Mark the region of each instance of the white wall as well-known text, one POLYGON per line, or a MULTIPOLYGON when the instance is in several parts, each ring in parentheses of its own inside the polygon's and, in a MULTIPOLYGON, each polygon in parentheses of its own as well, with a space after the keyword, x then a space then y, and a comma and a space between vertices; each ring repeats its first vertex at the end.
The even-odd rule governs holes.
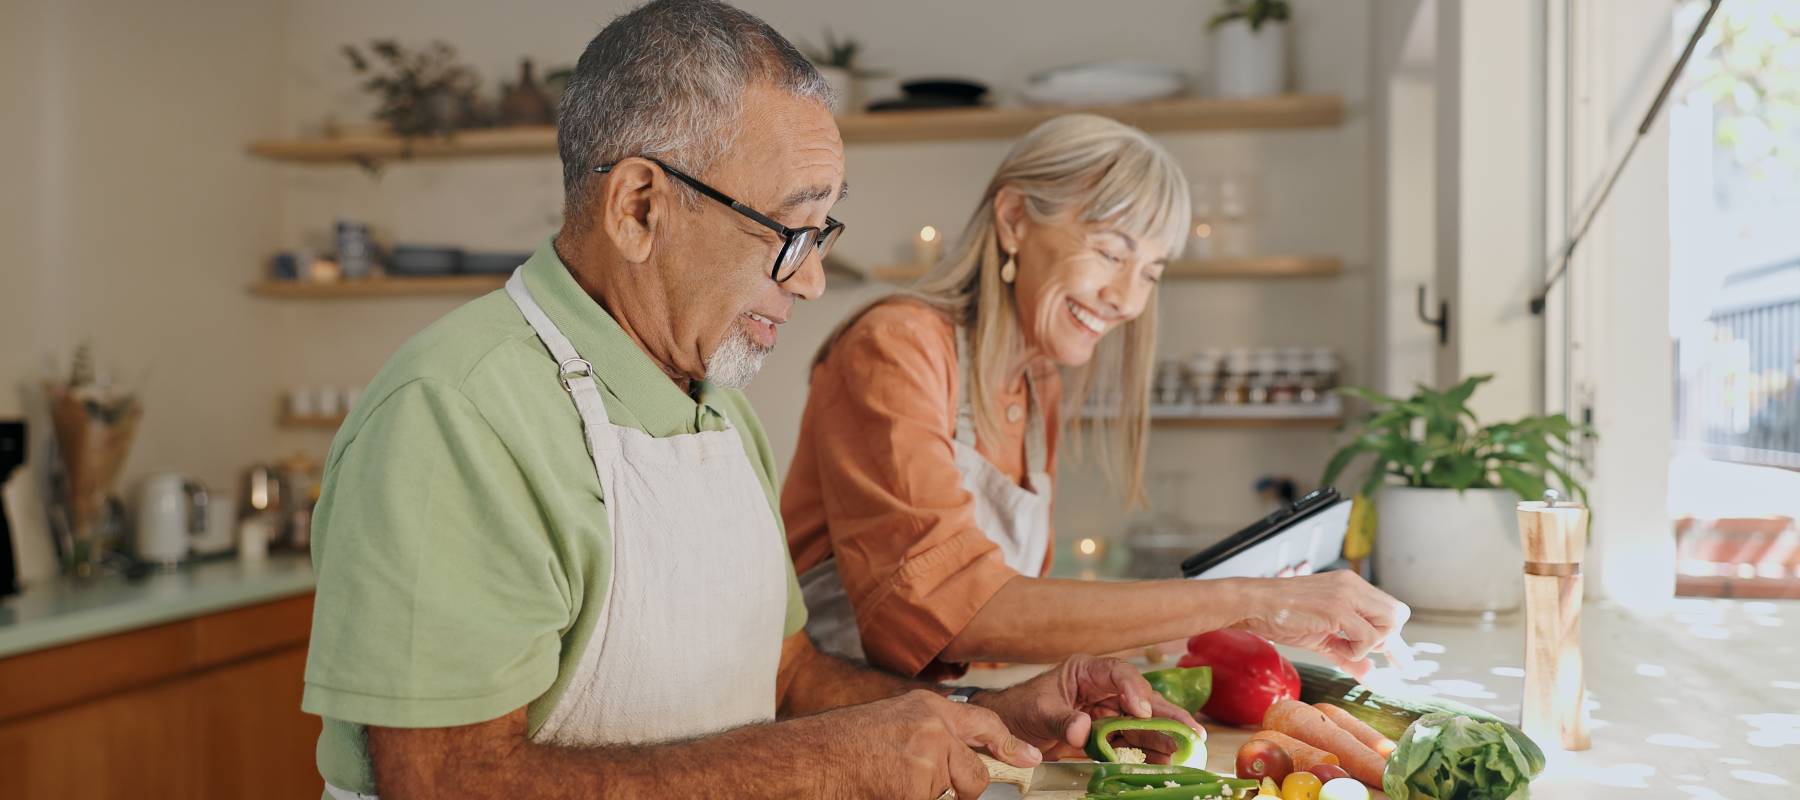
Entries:
MULTIPOLYGON (((0 237, 10 257, 0 272, 0 417, 23 414, 48 361, 65 363, 76 342, 92 341, 102 367, 140 389, 148 410, 123 481, 128 486, 143 472, 178 468, 219 486, 231 486, 241 465, 272 454, 273 417, 261 388, 277 381, 281 366, 267 357, 274 334, 241 290, 254 265, 275 239, 275 218, 266 204, 275 189, 273 177, 242 154, 242 145, 278 115, 279 9, 274 1, 173 0, 151 4, 109 0, 24 0, 0 9, 0 95, 8 98, 0 127, 0 237)), ((21 540, 24 577, 39 577, 52 568, 43 536, 21 540)), ((48 424, 35 419, 36 433, 48 434, 48 424)))
POLYGON ((1374 112, 1383 122, 1375 131, 1379 178, 1374 181, 1379 234, 1376 243, 1376 262, 1383 266, 1377 294, 1378 323, 1374 330, 1379 389, 1403 397, 1420 384, 1436 385, 1439 345, 1436 330, 1419 319, 1417 289, 1427 287, 1433 307, 1441 297, 1435 288, 1437 268, 1436 138, 1438 113, 1436 100, 1437 0, 1378 3, 1371 79, 1374 112))
MULTIPOLYGON (((1351 380, 1367 380, 1371 241, 1368 96, 1368 3, 1307 0, 1296 4, 1295 56, 1297 89, 1345 96, 1350 121, 1336 130, 1171 135, 1162 139, 1193 175, 1243 169, 1261 179, 1258 243, 1263 252, 1333 254, 1346 259, 1348 274, 1340 278, 1276 283, 1244 281, 1164 284, 1164 352, 1180 357, 1203 346, 1328 344, 1342 349, 1351 380)), ((1110 58, 1149 59, 1201 73, 1208 64, 1204 23, 1217 5, 1179 0, 1143 0, 1123 9, 1070 1, 855 3, 826 6, 807 0, 760 0, 743 3, 793 39, 816 40, 824 25, 864 41, 867 64, 907 75, 969 75, 1010 91, 1032 72, 1057 65, 1110 58)), ((438 36, 453 43, 490 81, 513 77, 519 55, 534 56, 540 68, 572 62, 586 41, 624 2, 545 2, 520 7, 476 2, 387 2, 309 2, 288 4, 283 51, 284 112, 263 134, 288 136, 315 127, 328 116, 351 121, 367 112, 336 47, 375 36, 398 35, 413 43, 438 36)), ((266 167, 279 177, 280 234, 270 247, 295 245, 339 216, 365 217, 391 238, 527 250, 555 229, 560 177, 553 157, 394 166, 374 181, 350 167, 266 167)), ((965 142, 916 145, 851 145, 847 162, 854 191, 837 216, 851 225, 838 253, 862 266, 907 260, 910 234, 926 223, 954 229, 963 223, 1008 142, 965 142)), ((1278 432, 1157 430, 1149 469, 1189 473, 1184 513, 1227 527, 1260 514, 1249 484, 1261 472, 1283 472, 1311 482, 1330 451, 1326 430, 1278 432)), ((454 305, 449 299, 350 303, 259 303, 262 312, 293 335, 283 354, 296 382, 346 384, 364 381, 403 337, 454 305)), ((805 366, 822 335, 847 311, 884 291, 880 286, 849 287, 840 280, 820 303, 800 310, 751 393, 784 465, 790 454, 804 397, 805 366)), ((1114 534, 1124 527, 1096 472, 1070 467, 1059 486, 1058 525, 1064 536, 1114 534)))
POLYGON ((1471 399, 1471 408, 1483 419, 1496 420, 1534 413, 1541 407, 1539 382, 1541 350, 1537 321, 1527 309, 1541 266, 1541 200, 1538 101, 1537 2, 1495 3, 1473 0, 1439 0, 1436 103, 1439 125, 1436 133, 1438 285, 1433 295, 1450 299, 1452 322, 1450 344, 1438 354, 1438 379, 1446 385, 1478 373, 1496 376, 1471 399))
MULTIPOLYGON (((1638 149, 1570 271, 1570 298, 1576 309, 1570 359, 1577 404, 1591 404, 1598 433, 1591 486, 1594 517, 1589 569, 1603 593, 1631 603, 1651 603, 1671 597, 1674 589, 1674 537, 1667 511, 1673 411, 1673 362, 1669 326, 1669 124, 1666 117, 1656 123, 1638 149)), ((1572 149, 1569 159, 1575 205, 1582 201, 1622 152, 1673 59, 1669 12, 1644 14, 1630 0, 1608 0, 1580 10, 1571 32, 1580 55, 1574 65, 1577 102, 1570 114, 1572 149)))

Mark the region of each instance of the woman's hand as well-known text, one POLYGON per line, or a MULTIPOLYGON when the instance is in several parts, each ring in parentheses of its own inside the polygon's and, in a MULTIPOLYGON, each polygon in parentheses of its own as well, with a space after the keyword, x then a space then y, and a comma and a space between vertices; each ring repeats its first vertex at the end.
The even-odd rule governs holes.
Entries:
MULTIPOLYGON (((1118 716, 1170 718, 1187 725, 1205 738, 1205 731, 1190 714, 1157 695, 1134 666, 1116 659, 1076 655, 1037 677, 1003 691, 977 694, 972 701, 997 713, 1016 737, 1040 749, 1047 760, 1082 756, 1095 719, 1118 716)), ((1153 761, 1166 762, 1174 742, 1160 734, 1128 735, 1126 744, 1144 749, 1153 761)))
POLYGON ((1247 580, 1239 593, 1245 602, 1241 620, 1231 627, 1246 630, 1275 642, 1309 649, 1328 657, 1342 669, 1360 678, 1367 673, 1371 665, 1367 656, 1397 632, 1411 613, 1408 607, 1350 571, 1335 571, 1306 576, 1247 580))

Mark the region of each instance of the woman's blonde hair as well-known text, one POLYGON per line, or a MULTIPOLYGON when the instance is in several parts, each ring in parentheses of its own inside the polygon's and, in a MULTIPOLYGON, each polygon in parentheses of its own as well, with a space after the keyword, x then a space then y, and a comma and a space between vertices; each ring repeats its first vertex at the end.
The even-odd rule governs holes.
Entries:
MULTIPOLYGON (((1171 259, 1180 254, 1191 218, 1188 183, 1173 158, 1142 131, 1099 115, 1071 114, 1053 118, 1027 133, 1010 151, 997 170, 963 232, 946 255, 903 294, 941 310, 969 331, 969 395, 977 432, 989 438, 999 429, 996 397, 1006 380, 1008 365, 1016 364, 1023 344, 1014 289, 999 276, 1005 260, 995 227, 995 202, 1002 188, 1011 188, 1023 196, 1025 212, 1042 222, 1074 209, 1078 221, 1106 225, 1139 240, 1164 243, 1171 259)), ((1079 423, 1101 457, 1102 469, 1128 506, 1142 503, 1151 373, 1154 363, 1156 312, 1154 296, 1143 312, 1117 335, 1104 337, 1087 365, 1066 370, 1062 419, 1080 418, 1080 410, 1091 404, 1106 410, 1079 423)), ((822 360, 838 334, 861 316, 852 314, 827 340, 816 359, 822 360)))

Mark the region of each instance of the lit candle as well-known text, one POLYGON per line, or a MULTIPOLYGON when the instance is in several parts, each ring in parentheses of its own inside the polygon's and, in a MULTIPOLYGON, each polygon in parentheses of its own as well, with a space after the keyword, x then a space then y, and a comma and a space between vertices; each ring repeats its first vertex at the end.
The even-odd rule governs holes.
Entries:
POLYGON ((928 225, 921 228, 914 240, 915 261, 918 266, 926 268, 934 266, 942 255, 942 238, 940 232, 933 226, 928 225))
POLYGON ((1105 542, 1099 539, 1091 537, 1085 537, 1078 540, 1075 544, 1075 561, 1080 566, 1077 577, 1084 580, 1096 580, 1099 576, 1099 568, 1105 560, 1105 542))

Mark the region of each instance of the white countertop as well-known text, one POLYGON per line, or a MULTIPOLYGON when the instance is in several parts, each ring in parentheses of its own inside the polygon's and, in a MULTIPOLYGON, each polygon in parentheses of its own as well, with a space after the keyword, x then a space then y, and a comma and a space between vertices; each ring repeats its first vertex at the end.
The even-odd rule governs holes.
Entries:
POLYGON ((23 593, 0 601, 0 658, 82 640, 303 594, 312 590, 314 581, 309 558, 303 554, 273 555, 259 563, 246 564, 233 559, 197 563, 170 570, 154 572, 134 582, 116 574, 85 581, 58 579, 27 588, 23 593))
MULTIPOLYGON (((1800 796, 1800 602, 1684 599, 1662 612, 1636 612, 1605 604, 1589 604, 1582 618, 1593 748, 1573 754, 1543 743, 1549 766, 1531 788, 1533 800, 1663 800, 1667 798, 1741 799, 1800 796)), ((1520 615, 1489 624, 1415 619, 1405 631, 1428 675, 1409 684, 1410 691, 1452 698, 1517 722, 1520 708, 1524 638, 1520 615)), ((1209 723, 1209 769, 1229 774, 1237 748, 1251 733, 1209 723)), ((973 672, 962 682, 998 688, 1022 680, 1041 668, 1021 666, 973 672)))

